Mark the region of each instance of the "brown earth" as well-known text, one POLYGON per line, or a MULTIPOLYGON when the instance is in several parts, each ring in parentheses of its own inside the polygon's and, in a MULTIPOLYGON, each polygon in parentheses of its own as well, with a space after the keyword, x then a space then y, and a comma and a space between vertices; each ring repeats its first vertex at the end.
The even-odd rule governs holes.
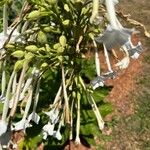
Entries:
MULTIPOLYGON (((149 65, 142 62, 146 59, 144 58, 149 55, 149 39, 144 36, 142 27, 136 26, 137 30, 141 31, 141 40, 144 48, 144 52, 140 58, 140 59, 131 62, 129 67, 118 76, 115 80, 108 82, 108 85, 113 85, 113 89, 112 90, 107 98, 107 100, 111 102, 113 105, 115 109, 114 113, 107 117, 106 120, 111 120, 114 116, 119 118, 119 122, 116 126, 112 128, 112 140, 106 142, 103 145, 104 150, 150 150, 149 141, 150 137, 149 132, 149 125, 144 126, 147 122, 143 119, 144 115, 141 117, 137 116, 135 117, 139 117, 138 119, 133 117, 136 114, 137 108, 141 106, 137 106, 137 100, 139 99, 140 95, 145 95, 143 94, 149 93, 149 90, 137 82, 141 79, 144 78, 145 74, 148 76, 149 70, 149 65), (142 126, 144 127, 143 132, 140 130, 142 130, 142 126), (136 120, 135 121, 131 119, 133 118, 136 120), (140 118, 140 122, 137 120, 140 118), (137 131, 135 130, 138 129, 137 131), (140 134, 141 131, 142 133, 140 134)), ((149 30, 150 32, 150 18, 149 20, 150 12, 149 10, 150 6, 150 1, 148 0, 140 0, 142 1, 132 0, 128 1, 124 0, 120 0, 120 4, 117 9, 121 10, 124 14, 130 14, 132 18, 142 23, 146 26, 148 32, 149 30)), ((146 100, 147 102, 149 98, 147 95, 146 100)), ((145 82, 147 84, 148 84, 146 80, 145 82)), ((146 112, 145 114, 145 119, 146 117, 146 112)), ((144 97, 143 100, 144 102, 144 97)))

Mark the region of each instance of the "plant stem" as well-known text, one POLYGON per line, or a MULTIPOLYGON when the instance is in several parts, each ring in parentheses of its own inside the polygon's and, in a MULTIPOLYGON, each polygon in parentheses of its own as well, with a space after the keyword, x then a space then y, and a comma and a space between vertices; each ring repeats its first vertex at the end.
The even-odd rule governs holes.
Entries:
POLYGON ((16 73, 14 70, 13 73, 11 75, 8 85, 6 93, 6 96, 3 108, 2 119, 4 121, 6 121, 6 119, 9 107, 10 94, 11 92, 10 93, 11 89, 12 83, 16 73))
POLYGON ((8 7, 6 3, 5 2, 3 9, 3 30, 5 37, 7 35, 8 21, 8 9, 7 11, 8 7))
POLYGON ((66 123, 70 124, 69 112, 69 108, 68 99, 66 88, 65 79, 64 67, 62 64, 62 79, 63 91, 65 103, 65 108, 66 112, 65 110, 66 123))
POLYGON ((10 112, 10 117, 13 117, 16 111, 17 106, 19 99, 21 91, 21 87, 25 76, 26 71, 28 67, 28 62, 24 62, 23 68, 20 76, 16 91, 13 103, 13 106, 10 112))

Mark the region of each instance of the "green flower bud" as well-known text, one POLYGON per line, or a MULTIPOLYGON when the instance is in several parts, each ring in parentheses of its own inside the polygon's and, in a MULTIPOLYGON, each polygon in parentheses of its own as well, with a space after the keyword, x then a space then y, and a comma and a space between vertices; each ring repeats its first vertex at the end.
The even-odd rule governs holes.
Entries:
POLYGON ((24 51, 18 50, 14 52, 11 54, 12 56, 18 58, 22 58, 24 55, 25 54, 24 51))
POLYGON ((65 26, 69 25, 70 20, 66 19, 68 20, 65 20, 62 22, 64 26, 65 24, 65 26))
POLYGON ((37 37, 37 41, 42 44, 48 43, 47 42, 47 37, 45 33, 41 31, 39 31, 37 37))
POLYGON ((21 68, 22 69, 24 61, 25 60, 19 60, 15 63, 14 67, 14 71, 18 72, 21 68))
POLYGON ((38 10, 33 10, 35 11, 30 12, 27 17, 27 19, 31 20, 35 20, 39 17, 40 17, 41 12, 38 10))
POLYGON ((60 36, 59 41, 59 42, 61 45, 61 46, 65 47, 67 40, 65 36, 64 35, 60 36))
POLYGON ((37 46, 35 45, 28 45, 30 46, 26 46, 25 49, 26 50, 32 52, 37 52, 39 50, 37 46))
POLYGON ((34 54, 30 52, 29 52, 25 54, 25 59, 29 61, 33 59, 32 58, 34 57, 34 54))
POLYGON ((16 47, 12 44, 8 43, 5 47, 5 48, 10 49, 14 49, 16 47))
POLYGON ((56 50, 61 47, 60 43, 57 43, 53 45, 53 48, 56 50))
POLYGON ((69 7, 66 3, 64 6, 64 8, 68 13, 70 11, 69 7))

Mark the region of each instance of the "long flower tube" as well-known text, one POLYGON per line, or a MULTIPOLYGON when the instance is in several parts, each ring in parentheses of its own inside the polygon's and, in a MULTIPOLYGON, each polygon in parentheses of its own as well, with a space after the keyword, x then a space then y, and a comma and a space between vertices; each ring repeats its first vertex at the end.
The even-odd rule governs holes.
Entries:
POLYGON ((33 80, 34 74, 36 70, 36 67, 34 67, 32 71, 32 75, 28 78, 26 82, 20 95, 19 101, 20 100, 22 100, 23 99, 26 92, 31 84, 33 80))
POLYGON ((28 67, 28 62, 24 62, 24 63, 20 76, 16 91, 13 101, 13 106, 10 112, 10 117, 14 117, 14 115, 16 111, 17 105, 20 97, 21 89, 22 84, 25 76, 26 71, 28 67))
MULTIPOLYGON (((70 127, 71 129, 70 130, 69 140, 71 141, 71 140, 73 140, 73 107, 74 107, 74 97, 71 103, 71 109, 70 109, 70 127)), ((75 97, 75 96, 74 96, 75 97)))
POLYGON ((90 91, 87 91, 86 87, 84 83, 84 82, 80 76, 79 79, 79 80, 86 94, 87 98, 89 101, 93 111, 96 117, 98 124, 100 130, 103 130, 104 126, 104 122, 100 113, 94 99, 89 92, 90 91))
POLYGON ((104 44, 103 45, 104 49, 104 53, 106 60, 107 65, 109 72, 113 72, 111 66, 108 54, 108 52, 104 44))
POLYGON ((39 123, 40 117, 36 112, 37 104, 38 106, 39 96, 40 86, 41 78, 39 78, 37 82, 37 85, 35 93, 35 98, 34 102, 33 109, 32 113, 28 116, 28 121, 29 123, 31 119, 32 120, 37 124, 39 123))
POLYGON ((8 36, 7 35, 8 21, 8 9, 7 11, 8 8, 7 3, 5 3, 3 9, 3 28, 4 36, 8 36))
POLYGON ((4 98, 6 87, 6 73, 5 68, 6 70, 5 66, 6 68, 6 60, 4 60, 2 68, 2 75, 1 88, 1 100, 4 100, 4 98))
POLYGON ((70 113, 69 108, 68 97, 66 87, 65 78, 64 67, 62 64, 62 79, 63 91, 65 103, 65 113, 66 123, 70 124, 70 119, 69 115, 70 113))
POLYGON ((118 26, 116 20, 116 16, 114 4, 113 0, 105 0, 106 7, 108 14, 109 20, 111 25, 114 29, 118 29, 118 26))
POLYGON ((100 113, 97 106, 93 97, 89 94, 89 97, 91 101, 91 105, 94 113, 96 117, 100 131, 101 130, 105 129, 104 128, 104 122, 100 113))
POLYGON ((93 0, 93 3, 92 8, 93 6, 92 11, 92 16, 90 18, 90 22, 93 23, 94 19, 97 17, 98 13, 99 4, 99 0, 93 0))
POLYGON ((95 51, 95 60, 96 70, 97 76, 100 76, 100 60, 98 50, 97 45, 94 39, 93 42, 93 43, 95 51))
POLYGON ((77 114, 76 127, 76 133, 75 142, 76 144, 80 144, 80 142, 81 144, 79 135, 80 133, 80 107, 81 95, 78 91, 77 93, 77 114))
POLYGON ((18 122, 13 124, 14 126, 14 130, 16 131, 21 130, 25 130, 26 128, 31 126, 28 121, 27 118, 31 105, 33 93, 33 86, 31 86, 29 90, 29 95, 25 109, 25 111, 22 119, 18 122))
POLYGON ((13 78, 12 90, 12 94, 14 94, 16 90, 17 84, 17 74, 16 72, 14 79, 13 78))
POLYGON ((14 78, 16 73, 17 72, 13 71, 10 77, 7 89, 6 94, 5 100, 3 108, 2 119, 4 121, 6 121, 8 111, 9 107, 9 103, 10 97, 11 88, 13 81, 14 78))

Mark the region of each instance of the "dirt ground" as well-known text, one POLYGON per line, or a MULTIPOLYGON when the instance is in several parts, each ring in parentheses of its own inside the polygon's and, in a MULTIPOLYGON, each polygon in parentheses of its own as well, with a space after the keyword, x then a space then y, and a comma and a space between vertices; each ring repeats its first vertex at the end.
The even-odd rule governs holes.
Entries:
MULTIPOLYGON (((149 41, 150 39, 144 36, 142 27, 136 26, 135 28, 140 31, 141 40, 144 48, 144 52, 140 58, 140 59, 131 62, 129 67, 124 71, 113 81, 107 84, 114 86, 107 99, 109 101, 114 105, 115 111, 109 116, 105 119, 110 121, 115 120, 115 124, 111 128, 111 134, 110 132, 111 140, 103 142, 103 148, 101 149, 108 150, 150 150, 150 114, 150 85, 149 81, 150 79, 149 75, 150 71, 150 54, 149 49, 150 43, 149 41)), ((120 0, 120 3, 117 9, 125 14, 130 14, 132 19, 134 19, 140 22, 145 25, 148 31, 150 31, 150 18, 149 20, 150 12, 150 0, 132 0, 128 1, 124 0, 120 0)), ((97 148, 98 150, 101 148, 97 148)))

